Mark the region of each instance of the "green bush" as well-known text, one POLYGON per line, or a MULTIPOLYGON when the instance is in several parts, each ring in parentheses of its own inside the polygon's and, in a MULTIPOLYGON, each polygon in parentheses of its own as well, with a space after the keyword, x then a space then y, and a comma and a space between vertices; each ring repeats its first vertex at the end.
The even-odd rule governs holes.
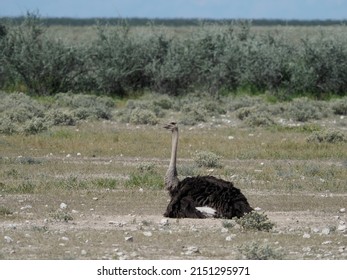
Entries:
POLYGON ((278 260, 283 259, 284 255, 282 251, 281 250, 272 248, 269 244, 263 243, 265 244, 262 244, 258 241, 253 241, 248 244, 239 247, 239 251, 244 258, 248 260, 278 260))
POLYGON ((310 136, 307 137, 307 142, 320 143, 340 143, 347 142, 347 139, 343 132, 337 130, 329 129, 328 130, 318 131, 313 132, 310 136))
POLYGON ((236 219, 236 223, 238 223, 243 229, 248 230, 269 231, 274 227, 274 223, 270 221, 265 213, 259 213, 255 211, 253 211, 238 219, 236 219))
POLYGON ((198 167, 218 168, 222 167, 222 165, 220 161, 221 157, 212 152, 204 151, 198 151, 200 152, 196 152, 194 156, 194 161, 198 167))
POLYGON ((145 109, 135 108, 137 109, 132 110, 130 116, 130 120, 129 118, 130 123, 137 124, 149 124, 154 125, 158 123, 158 120, 156 116, 152 111, 145 109))
POLYGON ((12 26, 1 43, 2 47, 4 65, 8 71, 12 72, 12 82, 17 86, 24 84, 28 91, 37 95, 50 95, 62 91, 68 91, 74 89, 79 76, 85 72, 84 63, 85 65, 83 49, 72 46, 67 46, 63 41, 59 40, 48 39, 45 35, 45 30, 41 24, 37 15, 29 13, 26 19, 20 26, 12 26))
POLYGON ((347 97, 344 98, 336 100, 332 103, 332 109, 334 114, 339 115, 347 115, 347 97))

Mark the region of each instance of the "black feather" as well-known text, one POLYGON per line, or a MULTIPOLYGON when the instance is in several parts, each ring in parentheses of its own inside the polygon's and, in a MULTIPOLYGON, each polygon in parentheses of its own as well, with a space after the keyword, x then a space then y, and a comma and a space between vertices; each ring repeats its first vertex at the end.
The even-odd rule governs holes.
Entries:
POLYGON ((233 217, 241 217, 245 214, 250 212, 254 209, 249 204, 246 198, 238 188, 234 187, 232 182, 230 182, 210 176, 200 176, 196 177, 188 177, 181 181, 175 190, 171 191, 171 200, 163 216, 174 218, 205 218, 205 215, 195 208, 206 206, 210 207, 216 210, 215 217, 227 218, 230 219, 233 217))

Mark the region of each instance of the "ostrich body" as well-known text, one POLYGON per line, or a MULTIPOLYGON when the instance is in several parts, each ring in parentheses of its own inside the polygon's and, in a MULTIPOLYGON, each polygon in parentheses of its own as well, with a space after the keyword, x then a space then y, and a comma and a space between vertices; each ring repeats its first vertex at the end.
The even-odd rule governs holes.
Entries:
POLYGON ((249 204, 246 198, 238 188, 234 187, 232 182, 230 182, 210 176, 187 177, 180 182, 177 176, 176 162, 178 142, 178 126, 174 121, 164 127, 172 131, 172 146, 170 164, 165 176, 165 186, 171 196, 171 200, 164 214, 165 217, 176 218, 205 218, 211 215, 200 211, 203 207, 208 207, 213 209, 213 216, 219 218, 224 218, 241 217, 245 214, 254 210, 249 204))

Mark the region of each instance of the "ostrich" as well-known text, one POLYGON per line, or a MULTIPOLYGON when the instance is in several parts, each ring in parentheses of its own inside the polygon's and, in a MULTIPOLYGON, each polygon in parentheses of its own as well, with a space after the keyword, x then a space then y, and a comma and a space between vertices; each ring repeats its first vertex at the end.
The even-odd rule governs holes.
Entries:
POLYGON ((188 177, 180 181, 178 177, 176 165, 178 141, 178 128, 177 123, 172 122, 163 127, 172 132, 172 146, 170 162, 164 180, 166 190, 169 192, 171 199, 164 215, 165 217, 176 218, 205 218, 209 217, 224 218, 241 217, 245 214, 251 212, 253 209, 249 204, 246 198, 239 189, 234 187, 232 182, 230 182, 210 176, 206 176, 188 177))

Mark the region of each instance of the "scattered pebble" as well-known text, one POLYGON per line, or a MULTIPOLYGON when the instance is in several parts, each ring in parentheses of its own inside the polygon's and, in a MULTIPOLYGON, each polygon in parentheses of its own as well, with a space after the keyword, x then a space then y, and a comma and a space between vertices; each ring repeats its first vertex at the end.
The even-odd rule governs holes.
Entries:
POLYGON ((184 253, 186 255, 200 254, 199 248, 194 246, 190 246, 188 247, 187 247, 184 253))
POLYGON ((81 250, 81 255, 85 256, 87 253, 87 251, 85 250, 81 250))
POLYGON ((323 245, 331 244, 333 242, 329 240, 327 241, 322 242, 322 246, 323 245))
POLYGON ((260 211, 263 210, 259 207, 255 207, 254 210, 256 211, 260 211))
POLYGON ((163 226, 168 226, 169 224, 169 220, 167 219, 163 219, 160 221, 160 225, 163 226))
POLYGON ((8 236, 4 236, 5 242, 10 243, 14 242, 13 241, 13 239, 12 238, 8 236))
POLYGON ((93 200, 96 201, 98 200, 98 197, 93 197, 93 200))
POLYGON ((225 240, 228 241, 232 241, 236 236, 236 234, 232 234, 228 236, 227 236, 225 240))
POLYGON ((144 236, 151 237, 153 235, 152 232, 148 231, 144 231, 143 234, 144 236))
POLYGON ((345 231, 346 229, 346 225, 342 224, 340 224, 337 228, 338 231, 345 231))
POLYGON ((25 210, 30 209, 33 207, 30 205, 26 205, 22 207, 21 206, 20 210, 25 210))
POLYGON ((303 236, 303 238, 310 238, 311 237, 310 234, 306 233, 304 233, 303 236))
POLYGON ((81 153, 77 153, 77 156, 81 156, 81 153))
POLYGON ((133 237, 131 236, 126 236, 125 239, 125 241, 129 242, 133 242, 133 237))
POLYGON ((227 233, 229 231, 228 228, 223 227, 221 230, 221 233, 227 233))
POLYGON ((321 233, 325 235, 329 235, 330 233, 330 229, 329 228, 326 228, 322 229, 321 233))
POLYGON ((64 241, 69 241, 69 238, 67 237, 61 237, 61 240, 64 241))
POLYGON ((342 208, 338 211, 341 213, 345 213, 346 211, 346 209, 345 208, 342 208))
POLYGON ((66 209, 67 208, 67 204, 63 203, 60 204, 60 209, 66 209))

